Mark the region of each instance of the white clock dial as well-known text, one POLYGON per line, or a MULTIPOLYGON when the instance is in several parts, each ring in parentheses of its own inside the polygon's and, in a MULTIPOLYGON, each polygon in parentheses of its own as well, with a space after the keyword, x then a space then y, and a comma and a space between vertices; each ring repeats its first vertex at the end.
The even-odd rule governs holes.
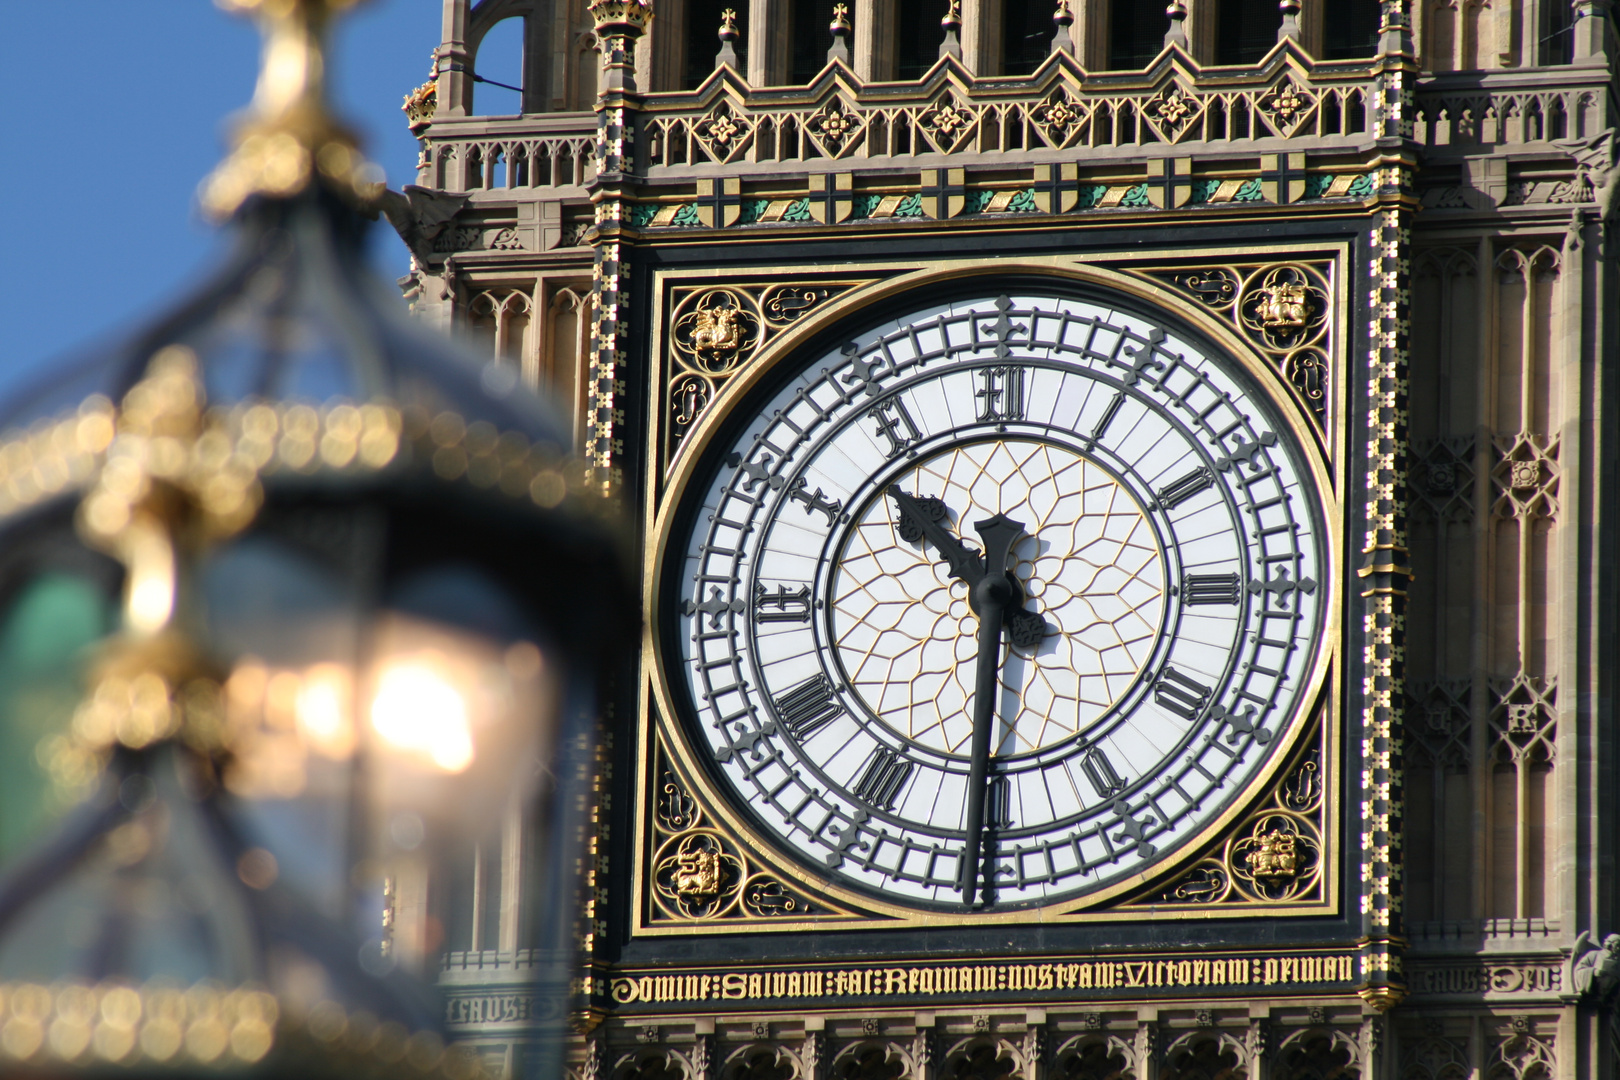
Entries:
POLYGON ((1027 294, 934 306, 869 331, 743 408, 751 418, 710 453, 707 478, 690 489, 668 599, 677 616, 682 707, 721 780, 780 845, 823 872, 895 901, 934 907, 963 903, 963 855, 980 832, 985 867, 974 905, 998 908, 1087 895, 1177 856, 1281 753, 1321 647, 1326 605, 1324 516, 1301 446, 1236 363, 1139 314, 1077 298, 1027 294), (976 580, 1010 576, 1007 614, 991 606, 994 701, 981 708, 975 683, 984 644, 976 580), (974 792, 975 725, 989 733, 982 788, 974 792), (1012 530, 1004 567, 984 565, 997 530, 1012 530), (982 822, 968 810, 982 796, 982 822))

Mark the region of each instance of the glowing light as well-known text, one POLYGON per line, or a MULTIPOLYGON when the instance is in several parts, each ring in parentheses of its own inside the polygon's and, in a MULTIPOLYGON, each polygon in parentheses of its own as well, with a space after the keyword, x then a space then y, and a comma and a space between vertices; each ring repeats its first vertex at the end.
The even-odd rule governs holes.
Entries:
POLYGON ((295 710, 298 726, 311 745, 326 756, 336 759, 346 758, 354 749, 354 734, 349 713, 352 687, 348 671, 339 664, 316 664, 305 674, 297 692, 295 710))
POLYGON ((390 665, 380 673, 371 708, 371 722, 374 730, 386 742, 399 749, 423 755, 442 771, 453 773, 464 771, 471 763, 474 756, 467 705, 461 694, 431 663, 419 659, 390 665))

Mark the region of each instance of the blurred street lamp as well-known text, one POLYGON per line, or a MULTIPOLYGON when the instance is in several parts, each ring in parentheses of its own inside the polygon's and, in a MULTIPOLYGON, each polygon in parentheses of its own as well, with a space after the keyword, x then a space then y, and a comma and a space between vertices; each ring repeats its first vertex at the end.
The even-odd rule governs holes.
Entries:
MULTIPOLYGON (((350 135, 326 113, 322 85, 326 20, 354 0, 220 0, 259 17, 267 37, 254 109, 238 126, 233 153, 201 190, 205 209, 233 222, 235 255, 205 288, 123 345, 57 377, 0 418, 0 606, 23 601, 68 574, 102 589, 121 584, 121 628, 96 649, 81 703, 55 729, 35 717, 39 763, 82 797, 45 843, 0 867, 0 1073, 8 1076, 252 1074, 256 1076, 479 1075, 481 1063, 443 1048, 443 1009, 429 985, 443 941, 443 900, 429 891, 499 818, 522 809, 535 876, 528 937, 538 1015, 526 1059, 535 1075, 557 1076, 599 691, 636 626, 616 533, 568 453, 568 439, 509 369, 479 364, 416 329, 363 270, 359 239, 381 193, 350 135)), ((0 723, 25 732, 29 701, 0 699, 0 723)))

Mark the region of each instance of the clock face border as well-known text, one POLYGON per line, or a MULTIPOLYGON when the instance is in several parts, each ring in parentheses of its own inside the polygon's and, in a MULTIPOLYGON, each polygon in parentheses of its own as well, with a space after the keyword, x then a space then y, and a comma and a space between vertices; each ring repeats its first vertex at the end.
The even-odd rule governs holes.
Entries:
MULTIPOLYGON (((1313 724, 1322 723, 1327 812, 1325 838, 1337 839, 1341 777, 1339 682, 1344 568, 1341 484, 1324 445, 1324 433, 1311 425, 1278 373, 1214 318, 1176 294, 1119 270, 1171 259, 1121 256, 1105 267, 1064 259, 1021 262, 928 264, 924 259, 892 268, 888 277, 871 264, 817 269, 849 276, 858 271, 880 280, 849 292, 760 351, 706 410, 663 476, 649 475, 646 600, 650 631, 644 669, 648 676, 642 703, 634 934, 689 933, 698 927, 648 923, 642 898, 649 885, 647 829, 651 760, 662 731, 688 782, 718 823, 758 851, 770 868, 811 895, 823 895, 845 911, 867 911, 875 924, 884 926, 1046 921, 1067 914, 1094 920, 1142 917, 1142 909, 1112 914, 1105 909, 1156 881, 1169 880, 1192 863, 1268 789, 1296 756, 1313 724), (1234 367, 1293 438, 1302 478, 1315 485, 1323 521, 1320 545, 1325 592, 1319 645, 1290 715, 1279 724, 1280 745, 1222 809, 1164 859, 1097 891, 1009 908, 971 911, 893 902, 816 874, 771 834, 748 820, 755 811, 732 805, 737 796, 711 774, 714 767, 694 744, 670 689, 679 669, 679 646, 667 640, 669 615, 657 611, 667 569, 680 563, 670 548, 684 532, 679 494, 703 467, 706 452, 719 436, 748 420, 735 410, 773 380, 790 380, 826 350, 840 326, 879 326, 885 318, 928 303, 928 288, 942 286, 959 299, 1021 290, 1115 306, 1175 328, 1234 367), (776 370, 797 360, 793 371, 776 370)), ((1286 909, 1321 916, 1339 911, 1339 851, 1324 850, 1324 900, 1286 909)), ((663 320, 669 288, 697 275, 665 270, 658 274, 654 342, 666 348, 663 320)), ((811 919, 789 923, 751 921, 746 928, 800 929, 829 923, 847 925, 847 918, 811 919)), ((1241 917, 1243 909, 1162 910, 1165 918, 1241 917)), ((785 281, 764 268, 703 275, 702 281, 724 286, 743 274, 785 281)), ((1341 293, 1345 253, 1329 246, 1341 293)), ((662 364, 655 369, 652 401, 660 401, 662 364)), ((1296 254, 1268 247, 1257 253, 1273 259, 1296 254)), ((1343 322, 1343 303, 1333 303, 1335 330, 1343 322)), ((656 420, 648 437, 650 451, 660 443, 656 420)), ((699 923, 706 933, 726 929, 722 922, 699 923)), ((1263 913, 1272 917, 1285 909, 1269 906, 1263 913)), ((1220 258, 1233 259, 1233 249, 1221 249, 1220 258)), ((1320 256, 1321 244, 1303 250, 1320 256)), ((1342 397, 1344 378, 1335 380, 1342 397)))

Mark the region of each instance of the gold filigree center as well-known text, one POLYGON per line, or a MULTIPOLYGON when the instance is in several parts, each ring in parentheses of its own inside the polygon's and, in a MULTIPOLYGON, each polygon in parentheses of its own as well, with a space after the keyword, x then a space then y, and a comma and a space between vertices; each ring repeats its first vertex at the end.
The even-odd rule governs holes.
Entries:
MULTIPOLYGON (((951 527, 973 547, 979 546, 971 523, 1001 512, 1025 525, 1028 535, 1013 549, 1014 571, 1047 626, 1047 636, 1034 649, 1012 649, 1001 669, 1002 698, 993 752, 1004 755, 1033 751, 1073 736, 1104 713, 1135 680, 1157 634, 1164 604, 1165 574, 1162 556, 1141 506, 1107 470, 1071 450, 1034 440, 1014 440, 960 446, 923 461, 897 481, 908 493, 941 498, 954 516, 951 527)), ((939 751, 961 755, 970 739, 977 625, 962 583, 952 578, 932 547, 900 538, 892 502, 877 498, 863 509, 847 539, 833 581, 833 629, 839 657, 854 692, 896 733, 939 751)))

